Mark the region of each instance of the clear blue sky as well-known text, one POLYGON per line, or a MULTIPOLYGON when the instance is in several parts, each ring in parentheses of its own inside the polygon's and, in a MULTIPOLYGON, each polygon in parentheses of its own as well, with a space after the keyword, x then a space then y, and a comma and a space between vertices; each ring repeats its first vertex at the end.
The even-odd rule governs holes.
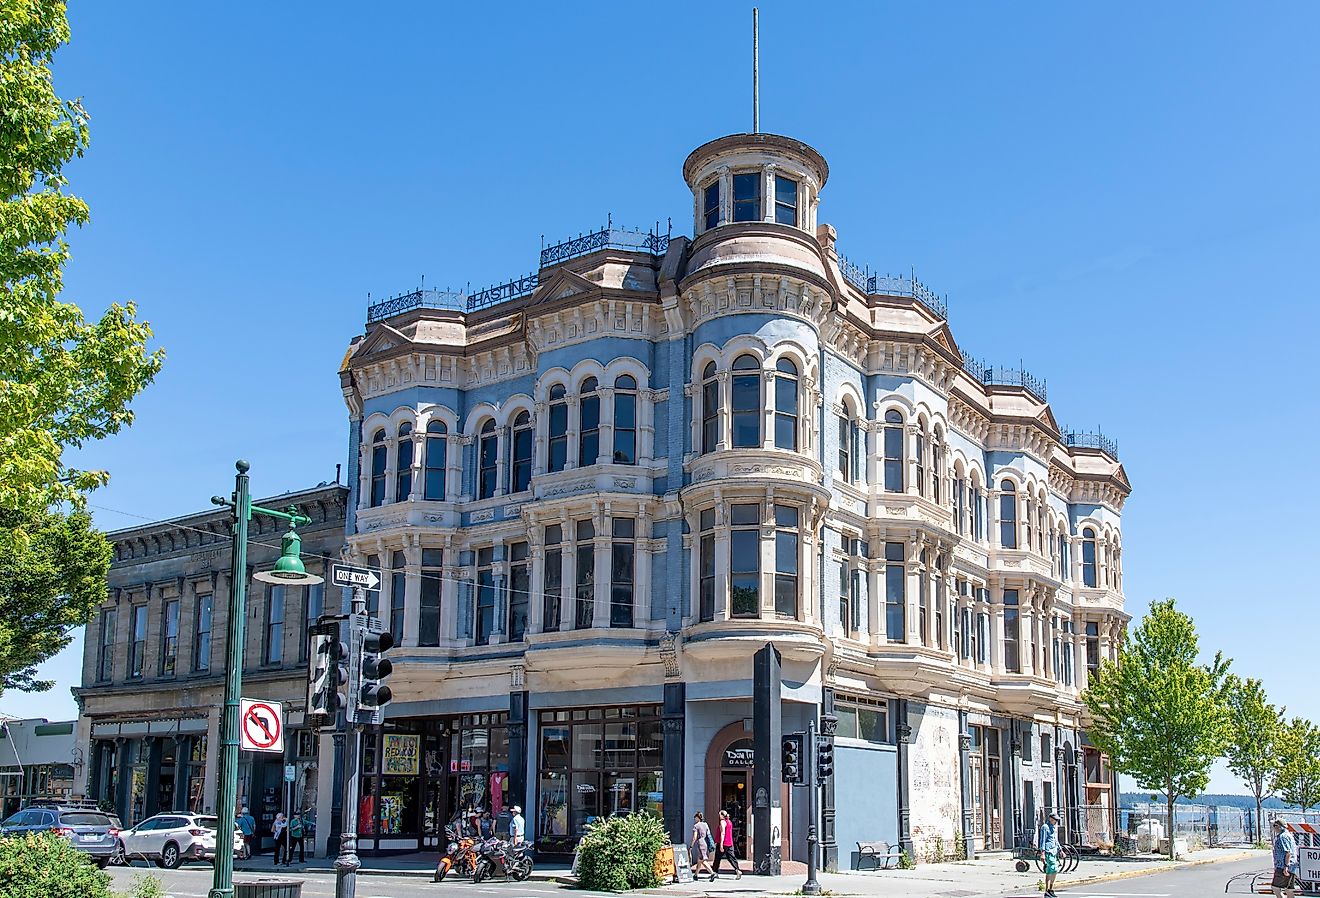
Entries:
MULTIPOLYGON (((798 137, 822 150, 833 170, 819 210, 853 260, 897 272, 910 268, 948 297, 952 327, 964 350, 999 363, 1019 360, 1045 378, 1060 422, 1103 429, 1118 439, 1135 492, 1125 510, 1126 588, 1132 613, 1169 594, 1196 617, 1205 649, 1222 648, 1291 710, 1320 719, 1320 699, 1310 681, 1316 592, 1305 558, 1316 559, 1314 486, 1305 463, 1319 441, 1314 373, 1320 325, 1315 269, 1320 256, 1319 6, 1315 4, 855 4, 808 12, 801 4, 761 2, 762 129, 798 137)), ((90 154, 68 172, 93 211, 91 224, 73 235, 67 295, 90 311, 134 298, 169 355, 158 381, 136 404, 136 426, 77 457, 113 472, 112 484, 92 498, 105 529, 207 508, 209 495, 229 490, 235 457, 250 458, 255 492, 265 495, 332 479, 346 452, 346 418, 335 371, 349 339, 362 330, 366 300, 427 285, 484 286, 532 271, 542 234, 552 242, 613 220, 642 226, 673 216, 676 234, 691 230, 681 162, 698 143, 750 127, 750 4, 741 3, 495 5, 400 3, 370 15, 359 5, 75 3, 72 42, 57 58, 58 89, 83 98, 93 117, 90 154)), ((0 696, 0 711, 69 716, 80 645, 48 667, 60 683, 49 696, 0 696)))

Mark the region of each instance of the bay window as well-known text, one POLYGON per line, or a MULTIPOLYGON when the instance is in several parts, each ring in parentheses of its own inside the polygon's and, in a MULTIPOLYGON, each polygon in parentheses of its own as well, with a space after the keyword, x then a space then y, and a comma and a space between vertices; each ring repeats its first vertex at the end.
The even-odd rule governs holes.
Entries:
POLYGON ((775 447, 794 451, 798 450, 798 421, 799 403, 797 366, 790 359, 784 358, 777 361, 775 383, 775 410, 774 443, 775 447))
POLYGON ((563 542, 562 525, 546 525, 544 532, 545 556, 545 564, 543 576, 543 609, 542 632, 556 632, 560 628, 563 588, 563 542))
POLYGON ((753 355, 741 355, 733 363, 732 390, 732 447, 737 448, 760 448, 762 444, 761 427, 762 415, 761 382, 761 365, 753 355))
POLYGON ((775 608, 777 616, 794 619, 798 618, 800 589, 799 578, 799 509, 793 506, 775 504, 774 508, 775 522, 775 608))
POLYGON ((902 414, 895 410, 891 410, 885 413, 885 424, 883 434, 884 466, 884 490, 891 492, 904 492, 904 435, 902 414))
POLYGON ((424 647, 440 645, 441 615, 441 603, 443 572, 443 549, 422 548, 421 553, 421 573, 418 645, 424 647))
POLYGON ((635 552, 635 520, 631 518, 613 517, 611 521, 611 598, 610 627, 630 628, 634 625, 633 600, 634 596, 635 552))
POLYGON ((445 487, 447 452, 447 427, 443 421, 432 420, 427 423, 425 446, 424 499, 432 501, 443 501, 445 497, 445 487))
POLYGON ((532 472, 532 461, 534 437, 530 413, 524 410, 519 413, 514 420, 512 434, 512 446, 510 466, 510 492, 519 493, 529 489, 532 472))
POLYGON ((1005 479, 1001 484, 1000 507, 1000 547, 1014 549, 1018 548, 1017 529, 1017 498, 1013 482, 1005 479))
POLYGON ((1018 589, 1004 589, 1003 594, 1003 617, 1004 637, 1003 641, 1004 657, 1004 671, 1012 673, 1021 673, 1019 593, 1018 589))
POLYGON ((790 178, 776 175, 774 179, 775 193, 775 221, 782 224, 798 226, 798 182, 790 178))
POLYGON ((709 230, 718 226, 720 222, 721 207, 720 198, 720 180, 716 179, 705 187, 703 194, 703 205, 704 229, 709 230))
POLYGON ((478 499, 492 498, 496 493, 498 480, 497 460, 498 456, 498 438, 494 419, 487 419, 481 428, 478 441, 478 499))
POLYGON ((716 362, 708 362, 703 371, 702 396, 702 453, 715 452, 720 441, 719 413, 720 403, 716 362))
POLYGON ((760 504, 735 504, 730 507, 731 524, 730 545, 731 616, 737 618, 760 617, 760 589, 761 567, 760 536, 760 504))
POLYGON ((614 434, 613 463, 629 465, 637 463, 637 382, 631 375, 622 375, 615 379, 614 390, 614 434))
POLYGON ((413 429, 411 423, 403 422, 398 427, 395 451, 396 459, 396 480, 394 501, 399 502, 407 501, 412 491, 412 470, 414 447, 412 436, 413 429))
POLYGON ((760 221, 762 217, 761 206, 762 172, 753 172, 733 174, 734 222, 760 221))
POLYGON ((1097 587, 1097 548, 1096 531, 1092 528, 1088 527, 1083 530, 1082 553, 1082 577, 1084 586, 1092 588, 1097 587))
POLYGON ((589 377, 581 384, 579 403, 579 442, 578 467, 596 465, 600 447, 600 398, 597 392, 598 383, 595 377, 589 377))
POLYGON ((384 504, 386 490, 387 448, 385 440, 385 429, 376 430, 372 440, 370 489, 369 494, 369 503, 371 507, 377 507, 384 504))
POLYGON ((703 622, 714 620, 716 602, 715 591, 715 550, 716 540, 714 531, 715 521, 715 509, 707 509, 700 512, 699 519, 699 619, 703 622))
POLYGON ((576 538, 576 557, 575 628, 580 629, 592 628, 594 620, 595 565, 595 532, 593 522, 588 519, 575 522, 576 538))
POLYGON ((547 469, 550 473, 565 470, 567 462, 568 432, 568 410, 566 390, 563 385, 557 384, 551 387, 549 394, 548 462, 547 469))
POLYGON ((523 541, 513 543, 509 548, 510 560, 508 590, 508 633, 510 642, 523 641, 527 629, 530 589, 530 555, 528 542, 523 541))
POLYGON ((886 594, 885 598, 886 624, 886 636, 889 642, 906 643, 906 590, 905 545, 900 542, 886 542, 885 547, 885 574, 886 594))
POLYGON ((495 627, 496 589, 494 575, 494 554, 493 547, 485 547, 477 549, 477 586, 475 628, 475 645, 488 645, 495 627))

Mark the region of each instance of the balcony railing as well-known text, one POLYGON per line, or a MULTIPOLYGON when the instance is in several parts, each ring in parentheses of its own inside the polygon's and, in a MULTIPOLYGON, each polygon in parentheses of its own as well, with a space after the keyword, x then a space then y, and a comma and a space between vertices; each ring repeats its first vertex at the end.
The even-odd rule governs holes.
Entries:
POLYGON ((964 370, 983 385, 1005 385, 1022 387, 1043 402, 1048 401, 1047 386, 1045 379, 1035 377, 1023 367, 993 366, 987 363, 966 356, 963 361, 964 370))
POLYGON ((467 311, 466 296, 463 292, 421 289, 398 295, 368 306, 367 323, 372 323, 419 308, 442 309, 456 311, 467 311))
POLYGON ((940 296, 917 279, 914 272, 909 277, 873 274, 840 254, 839 259, 841 273, 848 282, 868 295, 900 297, 908 297, 916 299, 941 318, 947 320, 947 297, 940 296))
POLYGON ((670 234, 660 234, 658 230, 644 231, 614 227, 611 222, 606 228, 542 248, 540 255, 540 267, 545 268, 602 249, 619 249, 646 253, 660 257, 667 251, 670 240, 670 234))
POLYGON ((1118 461, 1119 454, 1117 441, 1099 431, 1084 431, 1066 430, 1063 435, 1064 441, 1067 446, 1100 450, 1118 461))

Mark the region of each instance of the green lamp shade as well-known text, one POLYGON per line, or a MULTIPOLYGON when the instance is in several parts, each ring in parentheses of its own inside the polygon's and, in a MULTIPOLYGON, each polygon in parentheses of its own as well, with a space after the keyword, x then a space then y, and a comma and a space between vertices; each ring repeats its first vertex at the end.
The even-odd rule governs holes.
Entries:
POLYGON ((282 536, 281 555, 273 569, 255 574, 255 579, 265 582, 289 585, 309 585, 322 583, 324 578, 308 573, 300 557, 301 539, 292 527, 282 536))

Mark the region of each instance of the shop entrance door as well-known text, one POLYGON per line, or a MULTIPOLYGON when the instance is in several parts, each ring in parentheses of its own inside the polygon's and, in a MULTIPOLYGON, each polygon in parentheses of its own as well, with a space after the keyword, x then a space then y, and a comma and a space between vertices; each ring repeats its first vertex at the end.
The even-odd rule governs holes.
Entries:
MULTIPOLYGON (((737 857, 741 859, 749 857, 748 806, 748 796, 751 790, 750 770, 724 770, 721 775, 720 808, 728 813, 733 824, 734 848, 737 857)), ((712 835, 719 841, 718 817, 711 822, 712 835)))
POLYGON ((972 808, 973 838, 977 848, 981 850, 986 850, 985 836, 986 828, 985 824, 984 791, 985 787, 984 778, 983 760, 979 751, 969 756, 970 784, 970 789, 972 808))

